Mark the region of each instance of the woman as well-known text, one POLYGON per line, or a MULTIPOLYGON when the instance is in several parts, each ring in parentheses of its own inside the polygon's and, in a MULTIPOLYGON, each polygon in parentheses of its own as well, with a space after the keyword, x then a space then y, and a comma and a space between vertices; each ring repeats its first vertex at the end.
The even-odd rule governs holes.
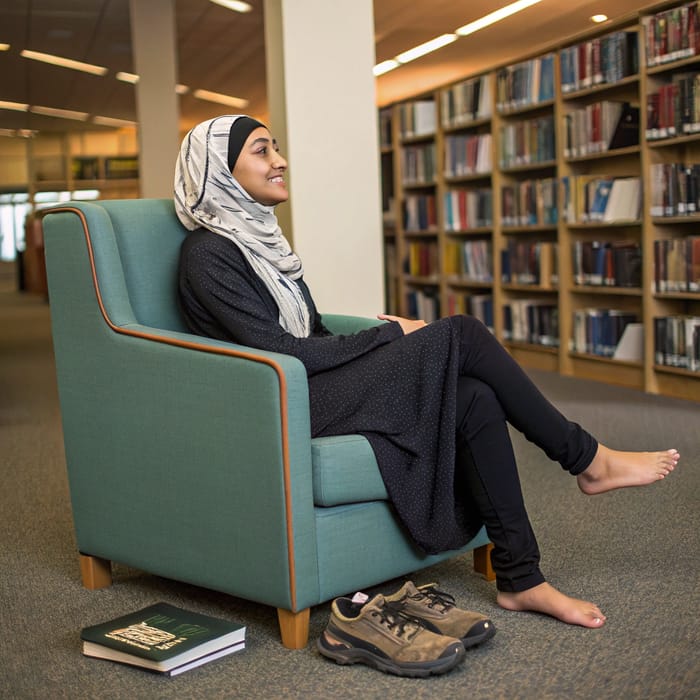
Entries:
POLYGON ((412 538, 427 554, 457 548, 468 542, 483 523, 493 544, 492 563, 497 576, 497 603, 507 609, 543 612, 568 623, 594 628, 604 625, 605 617, 595 604, 571 598, 549 585, 540 571, 538 546, 525 511, 507 421, 575 477, 583 493, 595 494, 617 488, 649 484, 667 476, 679 461, 678 451, 619 452, 600 445, 585 429, 563 417, 546 399, 480 321, 464 315, 430 323, 381 314, 384 324, 352 335, 334 336, 325 328, 304 280, 302 263, 288 246, 272 209, 289 198, 283 177, 288 166, 266 126, 248 117, 229 114, 197 125, 184 139, 176 169, 175 201, 178 217, 191 232, 183 242, 179 276, 180 306, 193 333, 296 356, 306 366, 309 382, 312 436, 363 433, 371 444, 391 500, 412 538))

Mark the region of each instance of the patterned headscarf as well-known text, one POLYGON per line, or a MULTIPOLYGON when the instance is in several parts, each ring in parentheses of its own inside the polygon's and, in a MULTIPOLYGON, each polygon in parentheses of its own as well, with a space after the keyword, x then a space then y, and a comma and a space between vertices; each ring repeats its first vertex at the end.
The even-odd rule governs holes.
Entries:
MULTIPOLYGON (((225 115, 201 123, 193 128, 183 140, 175 169, 174 198, 176 212, 179 219, 189 231, 202 227, 230 239, 237 245, 270 292, 278 306, 280 323, 285 330, 297 337, 307 337, 310 333, 309 310, 299 287, 295 281, 304 274, 300 259, 293 253, 278 224, 273 207, 263 205, 253 199, 234 178, 229 167, 229 144, 232 127, 237 120, 246 118, 242 115, 225 115)), ((259 123, 249 119, 251 128, 246 137, 259 123)), ((240 150, 240 145, 233 155, 234 164, 240 150)))

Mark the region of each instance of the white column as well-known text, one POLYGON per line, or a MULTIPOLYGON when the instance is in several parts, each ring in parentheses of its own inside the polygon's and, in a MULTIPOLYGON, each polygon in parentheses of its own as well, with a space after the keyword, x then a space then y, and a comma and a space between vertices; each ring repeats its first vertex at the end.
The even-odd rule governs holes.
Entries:
POLYGON ((176 37, 174 0, 130 0, 130 20, 135 72, 139 75, 139 80, 135 87, 138 123, 141 197, 172 197, 174 168, 179 145, 179 107, 176 92, 176 37))
POLYGON ((279 220, 305 267, 305 277, 321 313, 344 313, 371 316, 383 311, 383 250, 378 135, 373 68, 375 60, 372 0, 265 0, 265 20, 270 127, 289 162, 290 203, 278 207, 279 220))

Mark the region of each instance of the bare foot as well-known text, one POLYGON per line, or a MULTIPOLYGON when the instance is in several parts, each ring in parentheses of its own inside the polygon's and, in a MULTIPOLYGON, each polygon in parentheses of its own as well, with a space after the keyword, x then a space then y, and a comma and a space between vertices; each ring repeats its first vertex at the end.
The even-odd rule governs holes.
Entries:
POLYGON ((657 452, 623 452, 610 449, 599 443, 597 452, 593 460, 586 470, 577 476, 579 488, 585 493, 589 495, 597 494, 623 487, 647 485, 664 478, 674 469, 680 457, 678 451, 674 449, 657 452))
POLYGON ((606 618, 597 606, 592 603, 567 596, 556 589, 549 584, 545 582, 530 589, 518 593, 498 591, 497 596, 497 603, 506 610, 539 612, 549 615, 569 624, 573 624, 591 628, 597 628, 603 625, 606 618))

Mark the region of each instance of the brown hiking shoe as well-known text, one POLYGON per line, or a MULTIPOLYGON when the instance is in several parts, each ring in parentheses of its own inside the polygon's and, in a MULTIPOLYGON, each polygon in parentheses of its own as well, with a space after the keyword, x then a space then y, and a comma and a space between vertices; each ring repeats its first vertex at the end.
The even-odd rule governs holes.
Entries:
POLYGON ((358 603, 348 598, 339 598, 333 601, 328 625, 317 643, 320 653, 342 664, 363 663, 385 672, 401 676, 420 677, 445 673, 454 667, 464 658, 465 652, 460 640, 429 631, 419 621, 409 616, 398 606, 387 603, 382 595, 377 595, 366 603, 358 603))
POLYGON ((460 639, 466 648, 475 646, 491 638, 497 631, 488 617, 479 613, 456 608, 454 597, 437 589, 435 584, 427 584, 417 588, 410 580, 396 593, 385 598, 388 602, 402 605, 405 612, 409 615, 420 619, 429 630, 460 639))

